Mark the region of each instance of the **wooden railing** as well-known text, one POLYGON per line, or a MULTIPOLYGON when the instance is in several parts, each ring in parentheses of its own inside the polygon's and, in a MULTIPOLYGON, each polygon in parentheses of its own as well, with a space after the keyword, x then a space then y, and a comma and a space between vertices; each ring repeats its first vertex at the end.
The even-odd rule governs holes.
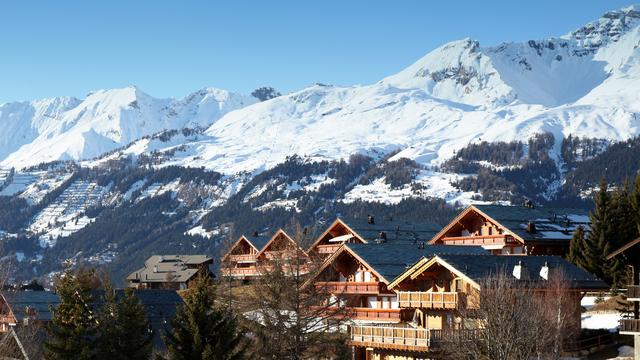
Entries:
POLYGON ((328 244, 326 245, 317 245, 316 247, 316 251, 320 254, 332 254, 336 252, 342 245, 343 244, 328 244))
POLYGON ((459 300, 460 298, 457 292, 425 292, 403 291, 399 291, 398 296, 399 306, 402 308, 422 308, 445 309, 458 309, 460 304, 459 300))
POLYGON ((256 260, 256 255, 254 254, 243 254, 241 255, 230 255, 228 256, 228 260, 232 262, 255 262, 256 260))
POLYGON ((620 328, 619 332, 622 333, 633 334, 640 335, 640 319, 624 319, 620 320, 620 328))
POLYGON ((330 316, 342 318, 348 318, 356 320, 363 320, 387 322, 400 322, 402 319, 402 309, 382 309, 358 307, 347 307, 342 310, 344 311, 338 311, 338 307, 327 307, 325 308, 316 306, 312 306, 312 310, 321 310, 326 311, 331 314, 330 316))
POLYGON ((386 309, 364 308, 359 308, 351 308, 351 316, 353 319, 362 320, 386 321, 390 321, 399 322, 401 319, 401 309, 386 309))
POLYGON ((361 326, 355 325, 350 327, 349 331, 350 339, 352 345, 370 346, 385 347, 395 349, 401 349, 423 351, 428 351, 430 344, 430 338, 429 329, 420 328, 404 327, 371 326, 363 325, 361 326))
POLYGON ((316 282, 315 286, 320 289, 321 288, 332 294, 380 294, 380 284, 377 282, 316 282))
POLYGON ((256 267, 248 267, 246 268, 221 268, 220 271, 223 277, 224 276, 256 276, 260 275, 260 273, 256 267))
POLYGON ((627 299, 633 301, 640 301, 640 286, 638 285, 629 285, 627 289, 627 299))
POLYGON ((466 236, 448 237, 444 237, 442 240, 444 245, 504 245, 513 241, 513 239, 510 235, 502 234, 495 235, 486 235, 466 236))

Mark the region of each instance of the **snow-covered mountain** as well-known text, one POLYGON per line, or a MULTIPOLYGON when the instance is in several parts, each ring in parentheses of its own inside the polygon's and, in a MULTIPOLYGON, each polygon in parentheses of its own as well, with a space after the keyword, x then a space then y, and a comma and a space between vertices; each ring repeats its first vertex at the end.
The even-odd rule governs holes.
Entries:
MULTIPOLYGON (((82 101, 67 98, 0 106, 0 127, 11 129, 0 134, 0 157, 3 165, 19 167, 57 159, 84 159, 97 156, 142 136, 164 129, 200 126, 209 126, 202 136, 184 139, 182 144, 171 143, 172 154, 168 164, 211 168, 227 174, 271 168, 293 154, 316 159, 333 159, 346 157, 353 153, 380 154, 399 149, 398 157, 408 157, 424 164, 437 164, 450 157, 457 150, 479 140, 504 141, 527 139, 538 133, 547 132, 555 135, 557 151, 563 138, 569 135, 623 140, 640 134, 640 5, 605 13, 601 18, 565 35, 556 38, 486 47, 471 39, 454 41, 434 50, 402 71, 371 85, 346 87, 317 85, 263 102, 221 91, 204 90, 179 101, 154 99, 134 88, 95 92, 82 101)), ((144 138, 123 152, 136 153, 162 150, 144 138)))
POLYGON ((178 129, 186 127, 207 127, 228 112, 258 102, 255 98, 217 89, 208 88, 197 91, 179 100, 153 98, 133 86, 122 89, 104 90, 92 92, 83 100, 68 97, 64 97, 26 102, 7 103, 0 105, 0 157, 2 164, 20 168, 38 163, 56 160, 85 159, 95 157, 127 144, 143 136, 152 134, 165 129, 178 129))
MULTIPOLYGON (((506 43, 491 47, 483 47, 476 41, 469 39, 452 42, 434 50, 402 71, 371 85, 345 87, 318 85, 228 113, 206 130, 206 136, 187 143, 173 157, 173 165, 204 166, 226 173, 271 168, 292 154, 323 159, 336 159, 355 153, 379 154, 398 149, 402 150, 396 157, 408 157, 424 164, 436 164, 452 156, 455 151, 479 140, 496 141, 525 140, 538 133, 548 132, 555 136, 557 151, 563 138, 569 135, 623 140, 640 134, 640 6, 632 6, 621 10, 609 12, 596 21, 561 37, 521 43, 506 43)), ((136 151, 144 150, 144 146, 136 146, 136 151)))

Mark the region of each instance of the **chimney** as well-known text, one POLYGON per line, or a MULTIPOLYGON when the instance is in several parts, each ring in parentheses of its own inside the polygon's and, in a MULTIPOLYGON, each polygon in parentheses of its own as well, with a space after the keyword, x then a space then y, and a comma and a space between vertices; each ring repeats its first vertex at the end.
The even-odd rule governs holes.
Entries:
POLYGON ((536 233, 536 229, 535 222, 531 221, 529 221, 527 225, 527 232, 531 234, 535 234, 536 233))
POLYGON ((382 243, 386 242, 387 238, 386 233, 383 231, 381 231, 378 236, 378 239, 376 239, 377 244, 378 243, 382 243))
POLYGON ((515 265, 513 271, 513 276, 519 280, 525 280, 529 278, 528 270, 525 264, 524 266, 521 261, 518 261, 518 264, 515 265))
POLYGON ((368 214, 368 218, 367 220, 368 224, 375 224, 375 220, 373 216, 369 215, 368 214))
POLYGON ((252 237, 256 237, 259 236, 258 232, 254 230, 251 235, 252 237))
POLYGON ((545 280, 549 280, 549 276, 550 270, 547 262, 545 262, 543 266, 541 268, 539 275, 545 280))
POLYGON ((153 273, 154 271, 154 273, 158 273, 158 266, 156 265, 154 265, 153 273))
POLYGON ((530 208, 533 209, 534 207, 534 203, 530 200, 529 199, 525 199, 524 203, 524 207, 526 208, 530 208))

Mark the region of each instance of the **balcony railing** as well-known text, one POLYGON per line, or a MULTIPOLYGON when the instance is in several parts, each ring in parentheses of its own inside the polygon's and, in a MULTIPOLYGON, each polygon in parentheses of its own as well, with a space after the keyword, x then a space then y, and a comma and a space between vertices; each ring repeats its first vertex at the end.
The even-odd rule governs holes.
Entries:
POLYGON ((457 292, 424 292, 400 291, 398 294, 399 307, 404 308, 422 308, 445 309, 458 309, 460 306, 459 297, 457 292))
POLYGON ((321 288, 332 294, 380 294, 380 284, 377 282, 316 282, 315 285, 317 288, 321 288))
POLYGON ((640 335, 640 319, 623 319, 621 320, 620 321, 620 328, 619 332, 622 334, 640 335))
POLYGON ((228 260, 232 262, 256 262, 256 255, 254 254, 243 254, 241 255, 229 255, 228 260))
POLYGON ((638 285, 629 285, 627 291, 627 299, 631 301, 640 301, 640 286, 638 285))
POLYGON ((316 248, 318 253, 321 254, 332 254, 336 252, 342 245, 343 244, 328 244, 326 245, 318 245, 316 248))
POLYGON ((444 237, 442 240, 444 245, 504 245, 510 243, 514 241, 510 235, 502 234, 495 235, 486 235, 466 236, 448 237, 444 237))
POLYGON ((352 345, 369 346, 375 346, 385 348, 410 350, 421 351, 428 351, 430 346, 430 336, 429 329, 406 327, 392 327, 372 325, 371 327, 366 325, 360 326, 355 325, 350 327, 349 331, 350 339, 352 345))
MULTIPOLYGON (((325 310, 333 315, 329 315, 331 316, 343 318, 349 318, 355 320, 380 321, 381 322, 400 322, 402 319, 402 309, 382 309, 358 307, 348 307, 344 308, 344 311, 337 311, 337 307, 329 307, 325 310)), ((321 307, 311 307, 315 310, 321 309, 321 307)))
POLYGON ((237 277, 246 276, 258 276, 260 275, 260 271, 255 267, 249 267, 245 268, 221 268, 220 271, 223 277, 224 276, 233 276, 237 277))

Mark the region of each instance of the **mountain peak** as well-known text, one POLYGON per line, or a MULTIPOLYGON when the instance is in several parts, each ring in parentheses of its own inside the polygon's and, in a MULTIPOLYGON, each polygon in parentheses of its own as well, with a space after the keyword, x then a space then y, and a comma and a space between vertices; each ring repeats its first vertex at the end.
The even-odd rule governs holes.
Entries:
POLYGON ((579 45, 585 48, 594 50, 610 42, 617 42, 621 37, 629 31, 640 26, 640 5, 636 4, 617 10, 607 12, 598 19, 562 37, 565 39, 575 39, 579 45))

